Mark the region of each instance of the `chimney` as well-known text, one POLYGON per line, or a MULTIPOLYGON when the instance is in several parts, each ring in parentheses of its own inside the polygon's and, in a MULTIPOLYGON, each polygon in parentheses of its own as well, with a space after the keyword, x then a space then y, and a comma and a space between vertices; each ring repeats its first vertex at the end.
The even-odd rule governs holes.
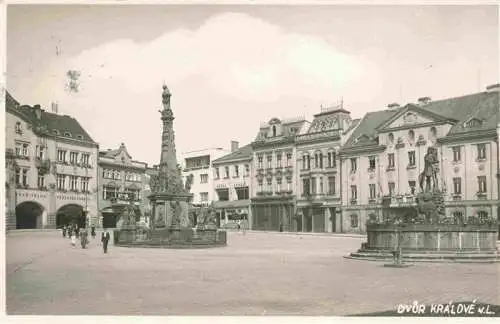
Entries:
POLYGON ((40 120, 41 120, 42 114, 42 110, 40 105, 34 105, 33 108, 35 114, 37 119, 40 120))
POLYGON ((395 109, 400 107, 401 106, 397 103, 391 103, 387 105, 388 109, 395 109))
POLYGON ((231 152, 234 152, 238 150, 239 148, 239 142, 237 141, 231 141, 231 152))
POLYGON ((58 114, 58 103, 54 102, 52 102, 51 105, 51 112, 55 114, 58 114))
POLYGON ((422 98, 418 98, 418 101, 419 105, 426 105, 431 102, 431 98, 429 97, 420 97, 422 98))
POLYGON ((500 92, 500 84, 498 83, 496 84, 494 84, 486 87, 487 92, 489 93, 496 92, 500 92))

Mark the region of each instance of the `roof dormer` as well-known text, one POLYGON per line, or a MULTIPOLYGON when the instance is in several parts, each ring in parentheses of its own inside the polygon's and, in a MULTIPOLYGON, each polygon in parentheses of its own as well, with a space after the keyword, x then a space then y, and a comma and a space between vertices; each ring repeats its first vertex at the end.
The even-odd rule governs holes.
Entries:
POLYGON ((464 122, 464 128, 471 128, 480 126, 483 124, 483 120, 476 117, 470 117, 469 119, 464 122))

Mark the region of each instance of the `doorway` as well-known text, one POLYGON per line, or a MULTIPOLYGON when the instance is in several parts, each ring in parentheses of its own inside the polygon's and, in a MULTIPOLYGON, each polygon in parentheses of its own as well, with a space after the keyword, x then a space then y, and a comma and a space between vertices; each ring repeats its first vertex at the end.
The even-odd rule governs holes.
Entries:
POLYGON ((39 204, 35 202, 23 202, 17 206, 15 210, 16 216, 16 229, 34 229, 42 227, 42 219, 43 207, 39 204))

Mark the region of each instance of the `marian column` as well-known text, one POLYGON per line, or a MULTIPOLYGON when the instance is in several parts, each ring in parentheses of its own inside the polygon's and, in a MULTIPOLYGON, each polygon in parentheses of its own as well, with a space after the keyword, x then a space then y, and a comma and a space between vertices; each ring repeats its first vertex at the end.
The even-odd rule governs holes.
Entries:
POLYGON ((178 166, 177 162, 175 142, 175 137, 173 127, 174 116, 170 104, 171 93, 166 85, 163 86, 162 100, 163 108, 160 112, 163 126, 160 163, 158 173, 158 175, 151 177, 151 184, 152 195, 149 197, 153 205, 154 227, 158 228, 163 227, 189 227, 188 210, 188 202, 192 196, 184 186, 182 179, 181 170, 178 166))

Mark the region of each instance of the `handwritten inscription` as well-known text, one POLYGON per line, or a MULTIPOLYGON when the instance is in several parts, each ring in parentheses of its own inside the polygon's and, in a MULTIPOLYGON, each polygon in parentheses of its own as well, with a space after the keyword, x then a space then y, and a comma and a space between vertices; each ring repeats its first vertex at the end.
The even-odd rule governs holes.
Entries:
POLYGON ((411 304, 399 304, 397 307, 397 314, 443 316, 493 316, 497 313, 492 309, 491 305, 485 304, 476 304, 476 299, 472 302, 462 303, 455 303, 451 301, 446 304, 432 304, 428 305, 419 303, 415 301, 411 304))

